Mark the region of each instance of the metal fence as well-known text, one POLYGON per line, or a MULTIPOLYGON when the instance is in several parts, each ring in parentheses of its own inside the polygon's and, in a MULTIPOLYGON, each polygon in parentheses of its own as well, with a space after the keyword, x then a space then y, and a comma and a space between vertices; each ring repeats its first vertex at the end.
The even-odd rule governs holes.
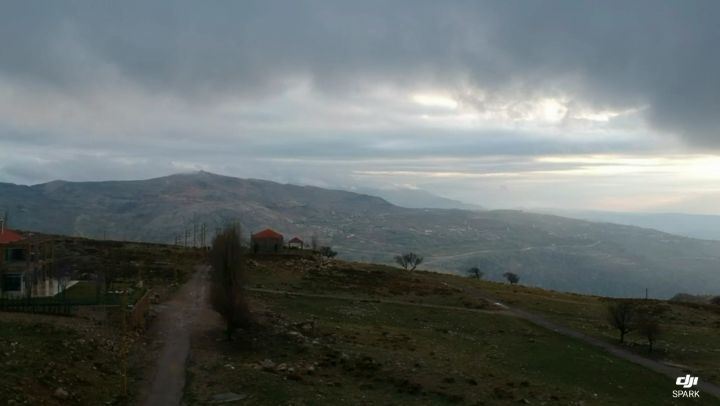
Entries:
POLYGON ((0 298, 0 311, 33 313, 63 315, 73 315, 79 306, 132 306, 140 299, 146 296, 147 289, 134 290, 131 294, 116 294, 108 293, 94 297, 80 298, 67 298, 62 294, 51 297, 36 297, 0 298))
POLYGON ((0 311, 16 312, 35 313, 61 315, 74 315, 75 305, 68 302, 37 301, 32 299, 22 298, 2 298, 0 301, 0 311))

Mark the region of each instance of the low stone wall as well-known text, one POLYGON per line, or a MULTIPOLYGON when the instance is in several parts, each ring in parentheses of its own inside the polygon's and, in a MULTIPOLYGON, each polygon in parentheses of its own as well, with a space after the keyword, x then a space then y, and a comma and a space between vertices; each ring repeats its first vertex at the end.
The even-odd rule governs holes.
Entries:
POLYGON ((128 320, 130 327, 135 328, 144 328, 146 321, 146 317, 150 309, 151 299, 151 291, 149 288, 142 297, 137 301, 128 315, 128 320))
POLYGON ((100 323, 106 323, 109 318, 110 313, 114 311, 118 311, 119 306, 95 305, 88 305, 86 306, 76 306, 74 315, 78 317, 94 321, 100 323))
MULTIPOLYGON (((75 306, 74 315, 78 317, 109 325, 121 326, 123 322, 123 306, 119 305, 85 305, 83 306, 75 306)), ((134 305, 128 306, 125 310, 125 317, 129 328, 136 329, 141 329, 145 327, 146 319, 147 314, 150 308, 151 291, 149 289, 134 305)))

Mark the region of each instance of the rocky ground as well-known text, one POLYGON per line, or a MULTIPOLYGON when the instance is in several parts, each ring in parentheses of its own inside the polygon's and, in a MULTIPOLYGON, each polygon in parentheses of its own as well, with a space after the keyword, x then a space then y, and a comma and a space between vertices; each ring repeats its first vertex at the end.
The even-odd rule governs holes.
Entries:
POLYGON ((106 326, 84 319, 7 313, 0 313, 0 398, 8 405, 123 405, 132 394, 136 381, 134 377, 137 357, 141 356, 137 345, 140 335, 133 331, 124 336, 106 326))

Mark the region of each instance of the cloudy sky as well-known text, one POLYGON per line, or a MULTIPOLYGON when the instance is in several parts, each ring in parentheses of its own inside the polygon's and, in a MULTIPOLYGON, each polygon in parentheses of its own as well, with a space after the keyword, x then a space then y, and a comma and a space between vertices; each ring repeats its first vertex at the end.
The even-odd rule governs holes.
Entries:
POLYGON ((412 187, 490 207, 548 207, 640 211, 720 212, 720 3, 713 1, 454 1, 264 1, 115 1, 6 1, 0 13, 0 181, 31 184, 57 179, 76 180, 137 179, 202 169, 228 175, 334 187, 412 187))

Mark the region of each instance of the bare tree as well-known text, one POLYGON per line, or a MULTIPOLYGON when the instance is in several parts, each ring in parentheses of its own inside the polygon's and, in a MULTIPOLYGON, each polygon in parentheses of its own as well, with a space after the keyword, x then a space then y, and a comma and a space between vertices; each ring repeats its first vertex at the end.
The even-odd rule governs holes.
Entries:
POLYGON ((649 315, 644 315, 640 317, 637 323, 637 328, 640 334, 647 339, 649 348, 649 352, 652 353, 654 344, 658 337, 662 332, 657 318, 649 315))
POLYGON ((471 267, 465 272, 471 277, 473 277, 477 279, 481 279, 483 277, 484 273, 477 267, 471 267))
POLYGON ((647 339, 649 348, 649 352, 653 352, 654 344, 663 331, 660 325, 660 321, 664 313, 668 311, 667 306, 657 305, 647 305, 638 309, 636 326, 638 331, 643 337, 647 339))
POLYGON ((320 247, 319 246, 319 239, 316 233, 311 236, 311 248, 313 251, 317 251, 320 247))
POLYGON ((211 282, 210 299, 213 309, 219 313, 225 320, 228 340, 232 339, 233 330, 246 325, 250 322, 250 316, 243 289, 245 269, 241 235, 241 229, 239 225, 234 225, 228 227, 213 239, 210 255, 210 261, 212 269, 211 276, 211 282))
POLYGON ((415 253, 410 252, 401 255, 395 256, 394 261, 406 270, 413 271, 423 262, 424 258, 415 254, 415 253))
POLYGON ((324 263, 328 262, 337 255, 336 251, 332 250, 332 248, 328 246, 324 246, 319 248, 319 252, 322 262, 324 263))
POLYGON ((517 274, 511 272, 507 272, 502 275, 508 280, 509 283, 513 285, 518 283, 520 278, 519 277, 517 274))
POLYGON ((620 335, 619 340, 623 344, 625 335, 631 331, 635 317, 635 305, 630 302, 620 301, 622 302, 611 303, 608 307, 607 311, 608 321, 613 327, 619 331, 620 335))

